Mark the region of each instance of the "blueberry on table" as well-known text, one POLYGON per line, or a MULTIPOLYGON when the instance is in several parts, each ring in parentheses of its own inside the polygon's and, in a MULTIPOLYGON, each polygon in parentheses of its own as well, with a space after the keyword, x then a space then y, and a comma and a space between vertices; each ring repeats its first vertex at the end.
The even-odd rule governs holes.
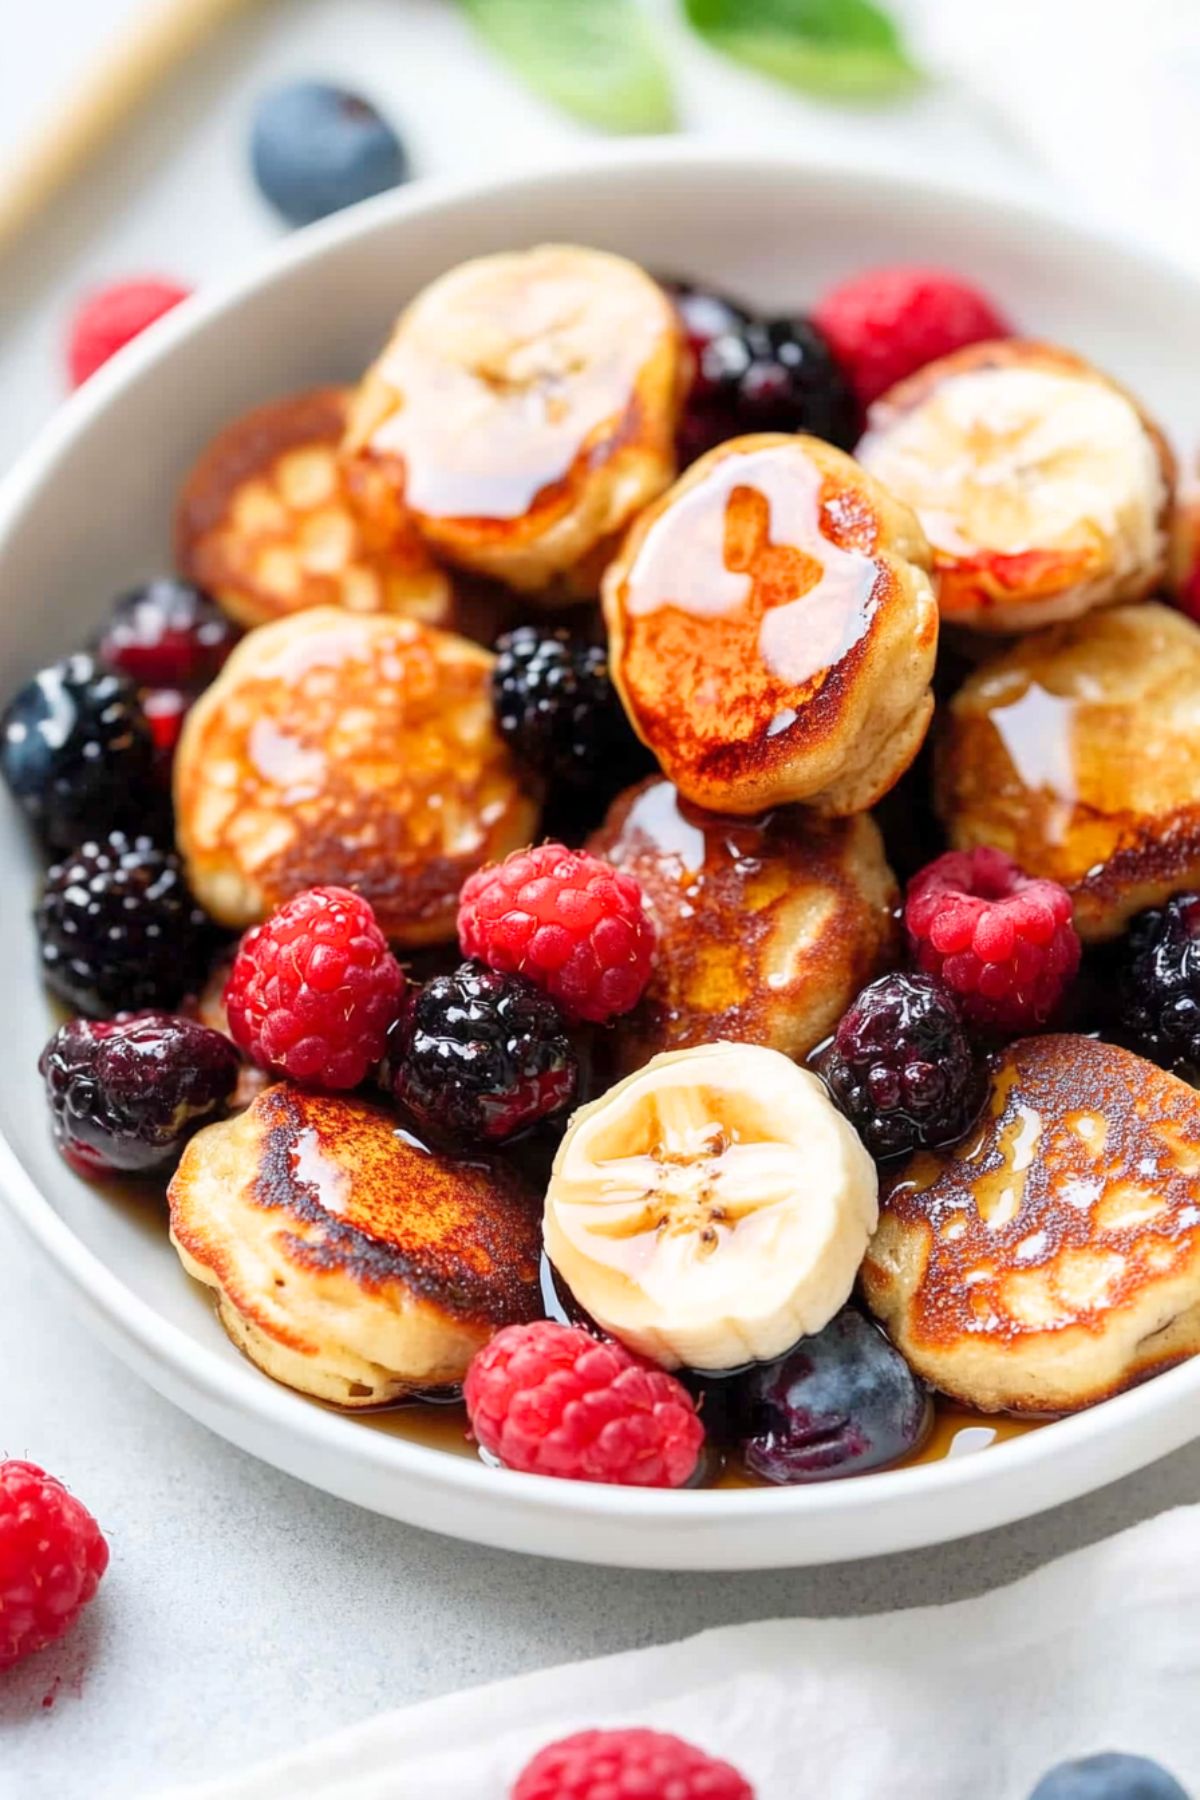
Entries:
POLYGON ((737 1404, 741 1423, 741 1452, 749 1471, 777 1484, 802 1484, 858 1474, 890 1464, 919 1445, 931 1417, 927 1394, 902 1357, 877 1327, 852 1308, 845 1308, 820 1332, 801 1341, 779 1361, 756 1367, 743 1377, 737 1404))
POLYGON ((1030 1800, 1190 1800, 1190 1796, 1175 1778, 1157 1762, 1141 1756, 1122 1753, 1103 1753, 1059 1764, 1044 1776, 1030 1795, 1030 1800))
POLYGON ((253 124, 251 154, 254 173, 261 191, 291 225, 303 226, 402 183, 409 174, 407 154, 395 131, 369 102, 353 93, 326 83, 304 82, 277 89, 260 100, 253 124))

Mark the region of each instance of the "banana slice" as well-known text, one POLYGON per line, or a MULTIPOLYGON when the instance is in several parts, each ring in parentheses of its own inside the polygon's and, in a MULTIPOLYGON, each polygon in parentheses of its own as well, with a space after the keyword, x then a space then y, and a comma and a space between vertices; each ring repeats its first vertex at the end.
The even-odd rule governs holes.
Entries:
POLYGON ((984 632, 1013 632, 1079 616, 1094 607, 1144 597, 1160 583, 1167 568, 1174 465, 1163 435, 1130 395, 1085 360, 1051 345, 1009 340, 975 345, 932 363, 885 394, 869 411, 866 432, 855 453, 863 465, 917 513, 933 548, 942 617, 984 632))
POLYGON ((637 266, 615 255, 571 246, 545 246, 526 252, 483 257, 457 267, 423 290, 404 312, 386 349, 362 382, 344 448, 350 470, 382 472, 430 544, 448 559, 534 593, 570 578, 587 598, 595 595, 604 545, 674 474, 674 431, 684 382, 684 355, 678 316, 663 290, 637 266))
POLYGON ((546 1198, 544 1232, 548 1256, 578 1302, 603 1329, 665 1366, 720 1371, 779 1356, 800 1338, 820 1330, 848 1299, 878 1215, 875 1164, 816 1078, 770 1048, 724 1041, 661 1055, 575 1115, 556 1158, 546 1198))

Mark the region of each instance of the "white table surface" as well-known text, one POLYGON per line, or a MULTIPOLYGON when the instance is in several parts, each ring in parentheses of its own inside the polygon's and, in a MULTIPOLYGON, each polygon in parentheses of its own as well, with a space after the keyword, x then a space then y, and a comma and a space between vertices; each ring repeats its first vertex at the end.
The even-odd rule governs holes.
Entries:
MULTIPOLYGON (((522 1669, 677 1637, 709 1625, 777 1614, 847 1614, 959 1597, 1013 1578, 1040 1562, 1200 1492, 1200 1444, 1076 1505, 1010 1530, 883 1562, 785 1574, 657 1577, 545 1564, 450 1542, 384 1521, 300 1486, 223 1444, 160 1400, 87 1337, 0 1220, 0 1454, 31 1456, 70 1481, 106 1525, 114 1555, 101 1599, 72 1640, 0 1680, 0 1800, 141 1800, 161 1786, 234 1768, 387 1707, 522 1669)), ((404 124, 419 172, 464 172, 554 156, 583 135, 529 98, 480 52, 448 0, 281 0, 203 56, 27 239, 0 270, 0 470, 18 453, 61 393, 60 342, 69 299, 86 282, 129 271, 165 270, 198 282, 221 277, 271 241, 277 231, 243 174, 245 124, 253 96, 269 81, 308 72, 343 77, 376 94, 404 124)), ((945 166, 1020 185, 1034 176, 965 96, 935 90, 903 111, 856 115, 808 105, 708 57, 672 31, 687 124, 711 133, 886 154, 893 162, 945 166)), ((113 17, 134 12, 137 0, 40 0, 8 28, 0 75, 0 144, 56 99, 105 5, 113 17)))

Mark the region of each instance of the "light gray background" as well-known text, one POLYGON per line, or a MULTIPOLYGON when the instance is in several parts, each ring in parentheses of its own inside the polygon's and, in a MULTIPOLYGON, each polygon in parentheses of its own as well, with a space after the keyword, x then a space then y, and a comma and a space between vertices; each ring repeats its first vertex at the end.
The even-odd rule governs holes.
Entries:
MULTIPOLYGON (((708 1625, 777 1614, 862 1612, 965 1596, 1016 1577, 1041 1561, 1197 1495, 1200 1445, 1078 1505, 988 1537, 883 1562, 788 1574, 659 1577, 543 1564, 449 1542, 386 1522, 313 1492, 236 1452, 167 1406, 82 1333, 0 1218, 0 1453, 35 1458, 68 1480, 104 1521, 114 1555, 101 1600, 69 1644, 0 1679, 0 1800, 140 1800, 166 1784, 229 1770, 387 1707, 522 1669, 677 1637, 708 1625)), ((311 72, 355 80, 404 121, 421 172, 461 172, 551 158, 581 135, 527 97, 481 54, 448 0, 281 0, 201 57, 0 268, 0 470, 17 454, 61 392, 60 343, 70 299, 84 282, 130 271, 163 270, 197 282, 222 276, 271 240, 277 229, 248 187, 241 162, 251 97, 270 80, 311 72)), ((688 125, 721 136, 886 152, 892 163, 946 165, 1018 186, 1042 182, 965 95, 934 90, 901 114, 850 114, 811 107, 709 58, 672 34, 688 125)), ((138 0, 40 0, 9 27, 0 68, 0 158, 38 113, 56 105, 104 19, 134 14, 138 0)))

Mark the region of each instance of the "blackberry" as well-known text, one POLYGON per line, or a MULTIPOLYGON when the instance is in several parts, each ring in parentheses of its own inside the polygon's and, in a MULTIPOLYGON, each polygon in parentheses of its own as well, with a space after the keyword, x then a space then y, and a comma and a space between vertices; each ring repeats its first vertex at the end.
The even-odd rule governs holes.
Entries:
POLYGON ((410 995, 403 1015, 390 1036, 386 1072, 391 1091, 425 1133, 444 1144, 464 1140, 493 1143, 506 1140, 571 1106, 578 1087, 578 1064, 559 1011, 552 1000, 520 976, 500 974, 468 961, 451 974, 436 977, 410 995))
POLYGON ((680 318, 688 348, 697 362, 710 342, 722 334, 739 330, 749 323, 749 314, 732 300, 709 289, 683 280, 665 279, 660 283, 674 303, 680 318))
POLYGON ((493 702, 499 730, 523 766, 552 785, 566 784, 576 791, 602 785, 616 791, 645 771, 648 756, 632 731, 611 680, 606 647, 585 641, 565 629, 552 629, 526 624, 506 633, 497 641, 497 658, 492 677, 493 702))
POLYGON ((193 1132, 223 1113, 240 1077, 240 1059, 234 1044, 222 1034, 185 1018, 153 1011, 111 1024, 75 1019, 58 1029, 42 1052, 38 1066, 45 1083, 57 1145, 69 1164, 84 1175, 95 1176, 118 1171, 142 1173, 172 1162, 193 1132))
POLYGON ((1185 894, 1136 918, 1120 951, 1117 988, 1120 1023, 1143 1051, 1166 1066, 1181 1064, 1200 1066, 1200 894, 1185 894))
POLYGON ((794 316, 770 319, 754 319, 711 338, 700 350, 694 379, 679 428, 679 456, 685 465, 728 438, 758 432, 807 432, 849 451, 857 440, 860 421, 858 403, 824 336, 808 318, 794 316))
POLYGON ((188 890, 180 858, 145 836, 131 838, 116 830, 100 841, 90 841, 49 869, 43 894, 35 916, 44 976, 49 986, 76 1010, 97 1018, 120 1012, 173 1006, 185 993, 200 986, 206 969, 211 934, 206 917, 188 890))
POLYGON ((136 829, 162 817, 162 789, 155 777, 155 744, 132 682, 125 676, 103 669, 93 656, 81 652, 43 670, 15 694, 0 720, 0 770, 16 801, 49 848, 64 850, 109 828, 136 829))
POLYGON ((863 989, 841 1020, 820 1071, 836 1104, 854 1126, 875 1158, 894 1157, 918 1147, 935 1147, 955 1141, 971 1127, 981 1108, 986 1084, 951 996, 937 981, 922 974, 893 973, 880 978, 863 989))
POLYGON ((196 692, 212 682, 241 634, 208 595, 188 582, 165 577, 128 592, 116 600, 99 644, 99 656, 107 667, 149 687, 196 692))

